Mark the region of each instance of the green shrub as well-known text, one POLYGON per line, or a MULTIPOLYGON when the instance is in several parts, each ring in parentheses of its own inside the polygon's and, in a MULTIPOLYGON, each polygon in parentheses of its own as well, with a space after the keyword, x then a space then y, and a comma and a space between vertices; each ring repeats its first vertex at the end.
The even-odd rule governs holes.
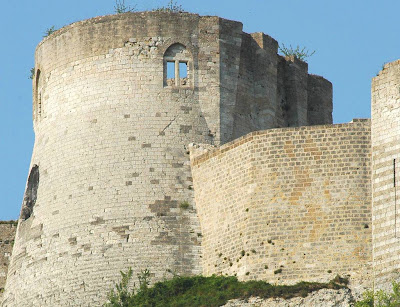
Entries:
POLYGON ((128 282, 132 275, 132 270, 129 270, 127 274, 122 273, 122 282, 116 285, 116 290, 111 291, 108 297, 109 302, 104 305, 110 307, 153 306, 157 307, 178 306, 207 306, 211 307, 224 305, 228 301, 232 299, 246 299, 253 296, 262 298, 281 297, 286 299, 301 296, 306 296, 310 293, 324 288, 331 289, 335 289, 346 288, 346 285, 332 281, 328 283, 317 283, 301 282, 295 285, 288 286, 280 285, 272 285, 263 281, 255 281, 239 282, 236 277, 228 276, 217 276, 205 277, 201 276, 185 277, 175 275, 172 279, 157 283, 148 289, 148 278, 150 274, 148 270, 142 271, 142 282, 137 290, 128 291, 128 282), (144 279, 143 280, 143 276, 148 276, 144 279))
POLYGON ((35 68, 34 67, 30 69, 30 74, 29 79, 33 80, 35 76, 35 68))
POLYGON ((54 25, 50 27, 51 28, 46 29, 43 37, 45 38, 46 37, 57 31, 57 28, 56 30, 54 25))
POLYGON ((392 292, 388 293, 382 290, 378 290, 375 294, 371 289, 363 293, 363 300, 359 301, 355 303, 354 307, 396 307, 400 306, 400 282, 392 282, 392 292))
POLYGON ((168 12, 178 13, 179 12, 185 12, 185 11, 182 6, 182 5, 177 4, 177 2, 176 1, 170 0, 168 4, 165 6, 161 6, 154 9, 153 10, 153 11, 168 12))
POLYGON ((315 49, 314 51, 310 51, 305 47, 300 47, 298 44, 296 48, 294 48, 290 45, 289 47, 286 47, 283 43, 282 46, 279 46, 279 50, 286 56, 293 56, 297 58, 302 61, 304 61, 308 58, 315 54, 315 49))
POLYGON ((185 201, 180 203, 180 208, 183 209, 188 209, 190 205, 188 201, 185 201))
POLYGON ((116 290, 112 289, 108 295, 108 302, 103 306, 108 307, 118 307, 122 306, 127 307, 134 292, 130 292, 128 289, 128 285, 129 281, 131 278, 133 273, 131 268, 130 267, 127 273, 125 273, 121 271, 122 278, 121 282, 115 285, 116 290))
POLYGON ((125 4, 125 0, 116 0, 115 2, 114 11, 116 14, 120 14, 128 12, 132 12, 136 10, 136 6, 132 7, 128 6, 125 4))

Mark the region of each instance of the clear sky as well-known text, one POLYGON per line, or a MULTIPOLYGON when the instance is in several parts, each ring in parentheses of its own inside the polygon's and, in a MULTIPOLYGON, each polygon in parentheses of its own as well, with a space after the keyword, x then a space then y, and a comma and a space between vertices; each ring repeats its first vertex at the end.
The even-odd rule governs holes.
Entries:
MULTIPOLYGON (((317 52, 308 60, 310 73, 324 76, 333 83, 334 95, 334 123, 348 122, 353 118, 370 117, 370 88, 371 78, 381 70, 383 64, 400 58, 400 25, 399 20, 400 0, 337 0, 333 1, 309 0, 244 0, 179 0, 185 10, 203 15, 216 15, 229 19, 241 21, 246 32, 263 32, 273 37, 280 43, 305 46, 317 52)), ((34 139, 32 124, 32 102, 30 70, 34 65, 34 53, 36 45, 40 42, 45 31, 53 25, 58 28, 76 21, 101 15, 114 14, 115 0, 2 0, 0 12, 0 35, 1 39, 0 58, 2 62, 0 70, 0 159, 4 168, 0 175, 0 219, 14 219, 18 218, 23 196, 34 139)), ((167 4, 169 0, 125 0, 128 5, 136 4, 138 10, 147 10, 158 6, 167 4)))

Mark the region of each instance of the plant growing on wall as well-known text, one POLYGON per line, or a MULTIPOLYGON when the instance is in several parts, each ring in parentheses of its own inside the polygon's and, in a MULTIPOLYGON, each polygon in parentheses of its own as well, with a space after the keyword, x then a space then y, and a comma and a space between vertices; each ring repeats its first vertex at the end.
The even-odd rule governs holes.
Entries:
POLYGON ((188 201, 183 201, 185 202, 180 203, 180 208, 183 209, 188 209, 190 205, 188 201))
POLYGON ((149 270, 147 269, 143 270, 142 270, 140 274, 137 274, 137 275, 139 282, 139 290, 141 291, 145 291, 148 287, 150 283, 150 275, 151 275, 149 270))
POLYGON ((168 4, 165 6, 161 6, 155 9, 154 10, 154 11, 171 12, 177 13, 178 12, 185 12, 185 11, 182 6, 182 5, 177 4, 177 2, 172 0, 170 0, 168 4))
POLYGON ((35 76, 35 68, 34 67, 30 69, 30 74, 29 79, 33 80, 35 76))
POLYGON ((139 289, 132 289, 130 292, 128 285, 132 277, 134 271, 130 267, 126 273, 121 271, 120 273, 122 277, 120 282, 115 285, 115 289, 111 290, 108 296, 108 302, 102 306, 107 307, 121 307, 138 306, 134 303, 133 299, 135 295, 135 291, 139 295, 143 295, 147 290, 150 283, 150 272, 148 269, 142 270, 140 274, 137 275, 139 282, 139 289))
POLYGON ((134 6, 132 7, 125 4, 125 0, 116 0, 115 2, 114 11, 116 14, 120 14, 128 12, 132 12, 136 10, 136 6, 134 6))
POLYGON ((308 58, 315 54, 315 49, 314 51, 310 51, 305 47, 300 47, 298 44, 296 48, 294 48, 290 45, 291 46, 287 47, 283 44, 279 47, 280 53, 281 51, 283 55, 288 56, 293 56, 299 59, 300 60, 304 61, 308 58))
POLYGON ((50 35, 56 31, 58 30, 54 28, 56 27, 54 25, 50 27, 51 28, 46 29, 43 36, 44 38, 50 35))
POLYGON ((133 273, 131 268, 130 267, 127 273, 121 272, 123 271, 120 272, 122 277, 121 282, 115 285, 116 290, 112 289, 108 295, 108 299, 110 301, 103 306, 107 307, 126 306, 127 306, 126 303, 133 294, 133 293, 130 292, 128 288, 128 284, 131 278, 133 273))

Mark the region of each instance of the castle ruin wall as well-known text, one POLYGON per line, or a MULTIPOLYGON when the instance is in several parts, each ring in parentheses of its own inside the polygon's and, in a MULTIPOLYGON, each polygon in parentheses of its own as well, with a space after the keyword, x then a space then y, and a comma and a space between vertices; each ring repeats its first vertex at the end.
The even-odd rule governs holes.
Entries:
POLYGON ((12 249, 14 244, 15 234, 17 226, 15 221, 2 221, 0 224, 0 301, 1 301, 4 291, 8 269, 9 262, 11 257, 12 249))
POLYGON ((350 275, 352 279, 365 287, 372 285, 372 258, 370 165, 370 120, 355 120, 351 123, 336 125, 278 129, 254 132, 216 149, 192 145, 191 161, 195 192, 195 199, 203 235, 202 248, 203 273, 207 275, 216 274, 237 275, 241 280, 260 279, 275 283, 294 283, 300 281, 328 281, 338 274, 342 276, 350 275))
POLYGON ((372 80, 372 100, 371 109, 372 131, 372 201, 373 231, 373 251, 375 283, 377 289, 391 290, 393 281, 400 281, 400 244, 399 207, 398 192, 400 168, 400 110, 399 106, 400 98, 400 60, 386 64, 381 72, 372 80))
POLYGON ((307 83, 308 89, 307 93, 308 93, 307 97, 308 101, 307 106, 307 111, 308 125, 323 125, 327 123, 332 122, 332 113, 333 109, 332 100, 332 86, 330 82, 324 78, 316 75, 309 74, 307 83))
POLYGON ((272 128, 301 126, 321 124, 332 124, 332 84, 322 77, 308 74, 308 64, 293 57, 283 57, 277 54, 278 50, 278 42, 264 33, 256 33, 248 34, 241 31, 241 24, 226 20, 221 20, 220 48, 221 58, 221 103, 220 117, 221 133, 221 144, 231 141, 250 132, 272 128))

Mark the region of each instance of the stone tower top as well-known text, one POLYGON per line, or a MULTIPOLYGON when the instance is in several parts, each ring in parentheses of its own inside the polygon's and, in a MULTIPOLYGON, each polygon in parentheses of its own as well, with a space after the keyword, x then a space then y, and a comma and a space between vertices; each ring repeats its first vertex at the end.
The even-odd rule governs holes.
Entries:
MULTIPOLYGON (((44 95, 39 93, 50 81, 52 71, 74 63, 71 69, 79 69, 80 62, 86 58, 111 57, 114 51, 130 48, 128 56, 158 63, 164 79, 158 84, 166 86, 169 73, 167 63, 172 61, 166 53, 167 49, 176 44, 182 45, 191 59, 182 61, 187 67, 181 67, 181 71, 187 68, 183 81, 187 87, 196 92, 202 92, 201 88, 212 88, 219 93, 212 94, 214 105, 209 112, 219 117, 211 122, 210 132, 214 137, 215 143, 224 143, 252 131, 269 128, 332 123, 332 84, 320 76, 308 75, 308 64, 294 58, 283 58, 277 54, 278 44, 274 39, 260 32, 251 34, 244 33, 242 23, 213 16, 201 16, 189 13, 139 12, 98 17, 74 23, 59 30, 44 39, 38 46, 35 53, 36 65, 36 78, 34 82, 34 119, 38 118, 37 114, 42 112, 44 108, 39 100, 43 101, 44 95)), ((120 65, 130 65, 128 59, 120 65)), ((142 66, 135 69, 142 70, 142 66)))

